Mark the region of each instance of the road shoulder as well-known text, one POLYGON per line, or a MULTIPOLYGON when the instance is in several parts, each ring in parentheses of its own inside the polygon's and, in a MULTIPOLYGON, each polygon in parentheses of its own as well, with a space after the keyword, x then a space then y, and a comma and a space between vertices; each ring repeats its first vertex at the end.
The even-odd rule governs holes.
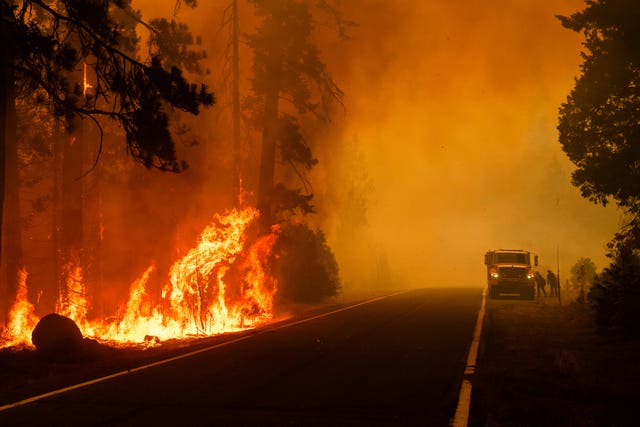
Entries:
POLYGON ((551 298, 533 301, 507 300, 489 300, 477 370, 474 377, 470 426, 523 425, 569 425, 580 426, 603 425, 637 425, 640 418, 635 408, 640 385, 640 365, 636 362, 640 350, 640 342, 599 336, 586 307, 574 303, 560 306, 551 298))

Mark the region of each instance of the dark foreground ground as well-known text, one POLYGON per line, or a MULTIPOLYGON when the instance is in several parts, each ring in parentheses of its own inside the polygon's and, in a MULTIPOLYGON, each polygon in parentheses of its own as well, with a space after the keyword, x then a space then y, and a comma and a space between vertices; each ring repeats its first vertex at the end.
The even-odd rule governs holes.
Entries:
MULTIPOLYGON (((454 292, 426 291, 403 296, 309 324, 270 333, 254 331, 257 339, 202 355, 205 363, 221 364, 210 377, 208 384, 224 383, 228 386, 210 404, 211 422, 218 413, 230 425, 261 425, 266 418, 276 425, 285 418, 303 426, 309 415, 320 425, 337 425, 328 408, 344 416, 342 425, 447 425, 455 404, 462 368, 479 302, 479 292, 458 291, 454 292), (240 414, 254 414, 243 423, 231 422, 240 414), (356 379, 364 385, 364 390, 350 384, 356 379), (224 379, 229 374, 240 380, 224 379), (339 406, 334 401, 352 403, 339 406)), ((549 298, 535 301, 509 300, 489 300, 476 374, 473 379, 470 426, 640 426, 640 341, 598 336, 586 307, 574 304, 558 305, 557 300, 549 298)), ((0 351, 0 405, 107 374, 238 338, 244 334, 229 334, 190 342, 167 342, 156 348, 119 350, 93 346, 82 361, 52 363, 43 361, 32 351, 16 352, 0 351)), ((117 409, 128 408, 125 417, 106 425, 132 425, 150 414, 143 409, 147 403, 120 396, 132 386, 122 384, 108 400, 117 409)), ((96 405, 96 399, 81 391, 64 398, 73 408, 96 405)), ((286 322, 312 316, 343 306, 337 305, 302 309, 286 322)), ((56 406, 51 402, 24 408, 29 415, 36 409, 63 411, 65 406, 56 406)), ((199 410, 198 398, 188 404, 190 412, 199 410)), ((0 414, 0 426, 13 425, 0 414)), ((200 379, 200 373, 179 376, 200 379)), ((74 425, 89 425, 78 417, 74 425)))
MULTIPOLYGON (((482 288, 468 289, 425 289, 399 293, 363 304, 321 309, 322 315, 304 315, 305 321, 287 321, 250 332, 213 338, 190 343, 189 350, 227 340, 228 345, 211 348, 189 357, 141 370, 131 370, 117 377, 0 412, 0 426, 111 426, 172 425, 275 426, 294 425, 335 426, 447 426, 454 413, 465 361, 480 303, 482 288)), ((95 348, 95 357, 82 362, 51 364, 38 360, 36 354, 8 355, 1 362, 13 372, 0 378, 0 405, 49 390, 53 385, 62 386, 110 372, 127 369, 163 356, 184 352, 183 343, 166 343, 161 347, 146 351, 132 350, 120 351, 95 348)))
POLYGON ((477 371, 473 381, 471 418, 470 426, 640 426, 640 342, 599 336, 586 308, 575 303, 559 306, 556 299, 544 299, 535 301, 505 300, 488 300, 483 336, 477 371))
MULTIPOLYGON (((255 333, 255 330, 235 333, 229 333, 211 337, 196 337, 180 340, 170 340, 154 345, 139 344, 121 348, 110 347, 85 338, 82 352, 70 357, 64 357, 60 360, 51 360, 40 355, 34 349, 22 348, 0 349, 0 406, 89 380, 180 355, 236 339, 243 335, 255 333)), ((293 305, 282 308, 276 316, 283 322, 294 321, 345 306, 345 301, 336 303, 312 305, 293 305)), ((379 295, 367 295, 368 299, 379 295)))

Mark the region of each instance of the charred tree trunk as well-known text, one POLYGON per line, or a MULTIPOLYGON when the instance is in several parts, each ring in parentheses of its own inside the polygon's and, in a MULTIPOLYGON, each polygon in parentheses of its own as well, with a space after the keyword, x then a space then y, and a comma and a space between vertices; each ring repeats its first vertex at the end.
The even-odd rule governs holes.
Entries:
POLYGON ((276 149, 278 134, 279 92, 277 89, 273 89, 265 96, 265 104, 264 119, 259 177, 258 192, 258 208, 260 215, 263 232, 267 232, 274 223, 272 196, 274 184, 274 176, 276 157, 276 149))

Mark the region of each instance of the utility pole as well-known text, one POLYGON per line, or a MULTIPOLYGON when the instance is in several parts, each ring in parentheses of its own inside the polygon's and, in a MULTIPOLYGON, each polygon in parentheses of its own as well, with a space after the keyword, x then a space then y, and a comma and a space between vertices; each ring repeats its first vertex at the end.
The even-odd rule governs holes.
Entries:
POLYGON ((239 82, 239 39, 238 35, 239 31, 238 0, 233 0, 232 7, 232 52, 233 84, 233 153, 234 157, 233 162, 233 172, 232 177, 233 181, 232 188, 234 200, 234 204, 237 206, 241 204, 242 195, 241 194, 241 163, 240 159, 241 155, 240 126, 240 105, 239 82))
POLYGON ((557 277, 556 279, 557 283, 558 299, 559 305, 562 305, 561 300, 561 285, 560 276, 559 257, 559 246, 558 244, 557 251, 557 277))

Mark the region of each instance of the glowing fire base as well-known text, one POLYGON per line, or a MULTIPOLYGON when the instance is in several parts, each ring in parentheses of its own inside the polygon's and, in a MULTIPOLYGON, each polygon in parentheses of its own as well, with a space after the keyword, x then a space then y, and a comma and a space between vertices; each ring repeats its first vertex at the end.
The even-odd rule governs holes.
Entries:
MULTIPOLYGON (((234 210, 223 216, 218 215, 213 222, 202 232, 198 244, 171 267, 168 282, 162 289, 162 301, 156 306, 150 305, 146 289, 147 283, 154 268, 153 264, 131 285, 128 299, 115 320, 88 319, 89 304, 80 266, 66 266, 67 285, 59 296, 56 312, 72 319, 77 323, 85 336, 114 344, 140 343, 152 337, 162 340, 195 336, 207 336, 254 327, 271 319, 273 315, 272 305, 277 286, 275 279, 266 273, 267 260, 278 237, 278 230, 274 229, 271 234, 260 237, 247 246, 247 228, 258 216, 257 209, 248 208, 241 210, 234 210)), ((39 320, 34 313, 34 306, 27 300, 26 271, 21 276, 21 282, 9 316, 9 322, 0 339, 0 348, 15 346, 31 347, 31 332, 39 320)))

